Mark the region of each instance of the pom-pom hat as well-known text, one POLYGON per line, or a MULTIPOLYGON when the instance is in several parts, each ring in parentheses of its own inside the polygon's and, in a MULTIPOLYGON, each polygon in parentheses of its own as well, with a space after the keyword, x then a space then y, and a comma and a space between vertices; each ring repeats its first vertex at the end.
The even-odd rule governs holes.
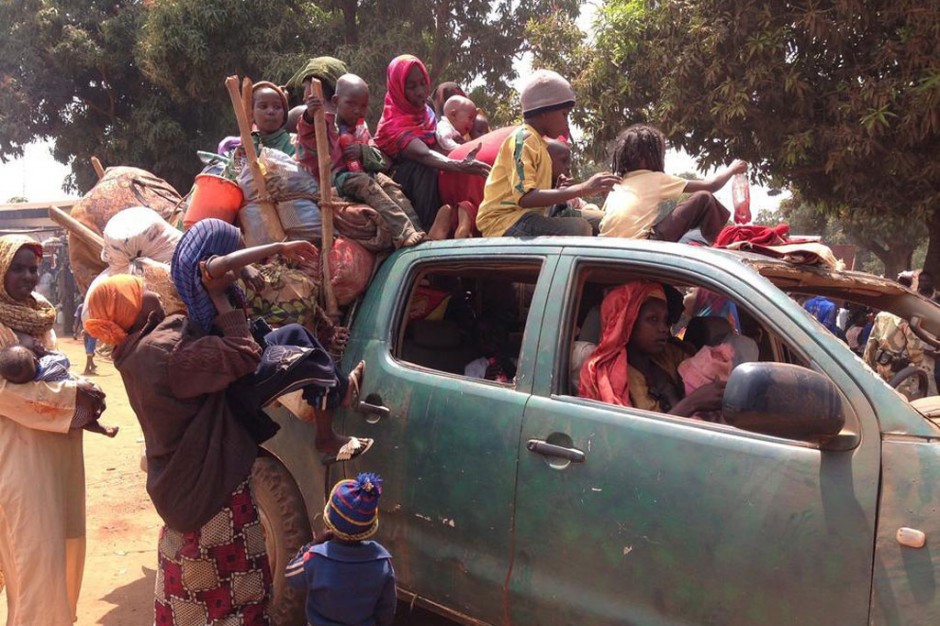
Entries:
POLYGON ((523 115, 545 109, 557 108, 567 104, 573 106, 576 100, 575 94, 569 82, 556 72, 549 70, 537 70, 522 88, 521 93, 521 104, 523 115))
POLYGON ((360 473, 356 480, 350 479, 339 481, 333 488, 324 511, 324 522, 338 540, 357 541, 366 539, 374 535, 378 528, 378 500, 382 490, 382 479, 374 473, 360 473))

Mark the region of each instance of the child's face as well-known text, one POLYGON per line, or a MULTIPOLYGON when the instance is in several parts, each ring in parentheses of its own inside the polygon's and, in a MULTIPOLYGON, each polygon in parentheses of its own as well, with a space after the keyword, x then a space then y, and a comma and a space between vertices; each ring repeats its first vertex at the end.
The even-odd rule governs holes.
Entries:
POLYGON ((571 154, 570 149, 565 148, 563 149, 559 147, 550 151, 552 167, 552 180, 557 181, 559 176, 563 175, 570 178, 570 174, 571 154))
POLYGON ((369 91, 365 88, 354 89, 335 95, 333 99, 336 109, 336 115, 346 124, 353 127, 360 119, 364 118, 368 108, 369 100, 369 91))
POLYGON ((425 78, 423 73, 418 65, 413 65, 406 78, 404 88, 405 96, 407 100, 412 106, 422 108, 425 106, 430 90, 429 84, 425 78))
POLYGON ((555 138, 562 136, 569 137, 568 115, 572 108, 567 108, 538 114, 532 121, 535 128, 544 136, 555 138))
POLYGON ((253 94, 253 120, 259 131, 263 133, 273 133, 283 126, 286 120, 286 115, 280 95, 271 88, 260 88, 253 94))
POLYGON ((657 355, 663 352, 669 337, 668 310, 665 302, 657 298, 649 298, 641 307, 630 334, 628 345, 632 346, 641 352, 648 355, 657 355))
POLYGON ((468 104, 460 107, 448 115, 448 119, 454 127, 456 131, 465 136, 472 129, 477 113, 476 107, 468 104))

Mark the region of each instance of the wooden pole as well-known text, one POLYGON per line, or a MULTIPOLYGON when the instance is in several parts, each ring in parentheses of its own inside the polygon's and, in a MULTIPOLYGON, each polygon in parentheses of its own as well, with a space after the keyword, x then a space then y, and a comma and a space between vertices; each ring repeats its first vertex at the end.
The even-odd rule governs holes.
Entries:
MULTIPOLYGON (((326 313, 335 322, 339 321, 339 308, 332 288, 329 264, 329 256, 333 241, 333 212, 331 158, 331 154, 324 109, 322 105, 314 113, 314 124, 316 136, 320 187, 320 201, 319 205, 322 221, 322 231, 321 260, 323 268, 323 289, 326 313)), ((321 82, 314 78, 311 82, 311 89, 316 97, 323 103, 323 92, 321 82)))
POLYGON ((95 156, 91 156, 90 159, 97 176, 99 180, 103 177, 104 173, 104 169, 99 159, 95 156))
MULTIPOLYGON (((263 173, 260 166, 251 136, 251 126, 245 111, 242 95, 239 91, 239 80, 237 76, 230 76, 225 79, 225 85, 229 93, 237 121, 242 144, 258 195, 258 200, 261 209, 260 213, 268 236, 273 242, 285 241, 286 236, 275 208, 266 190, 263 173)), ((248 90, 250 98, 250 86, 248 90)))
POLYGON ((51 205, 48 210, 50 219, 69 231, 70 235, 74 236, 87 245, 100 255, 104 247, 104 242, 102 237, 58 207, 51 205))

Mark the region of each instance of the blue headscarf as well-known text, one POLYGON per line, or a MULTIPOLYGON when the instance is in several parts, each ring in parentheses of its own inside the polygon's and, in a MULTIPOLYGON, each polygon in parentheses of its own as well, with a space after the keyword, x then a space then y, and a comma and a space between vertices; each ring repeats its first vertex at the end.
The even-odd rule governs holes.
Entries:
POLYGON ((217 313, 216 309, 202 282, 200 263, 214 256, 221 256, 236 251, 241 246, 241 232, 238 228, 219 219, 207 218, 196 223, 183 235, 174 252, 171 267, 171 277, 181 298, 187 309, 189 318, 199 326, 204 332, 209 333, 217 313))

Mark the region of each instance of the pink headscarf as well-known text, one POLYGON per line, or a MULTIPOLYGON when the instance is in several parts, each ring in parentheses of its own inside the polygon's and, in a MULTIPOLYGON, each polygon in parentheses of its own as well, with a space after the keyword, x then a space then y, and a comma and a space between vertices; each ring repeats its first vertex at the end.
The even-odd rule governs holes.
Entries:
POLYGON ((597 347, 582 368, 579 381, 579 396, 617 405, 632 406, 629 396, 627 352, 627 345, 641 307, 650 298, 666 299, 660 283, 645 281, 634 281, 613 289, 604 299, 601 306, 601 338, 597 347))
POLYGON ((377 126, 374 141, 377 147, 390 157, 395 158, 413 139, 419 139, 430 146, 435 144, 436 121, 433 112, 424 102, 418 108, 408 101, 405 95, 405 83, 410 70, 415 66, 419 67, 429 85, 431 80, 424 65, 415 55, 398 55, 387 67, 387 91, 384 102, 383 114, 377 126))

